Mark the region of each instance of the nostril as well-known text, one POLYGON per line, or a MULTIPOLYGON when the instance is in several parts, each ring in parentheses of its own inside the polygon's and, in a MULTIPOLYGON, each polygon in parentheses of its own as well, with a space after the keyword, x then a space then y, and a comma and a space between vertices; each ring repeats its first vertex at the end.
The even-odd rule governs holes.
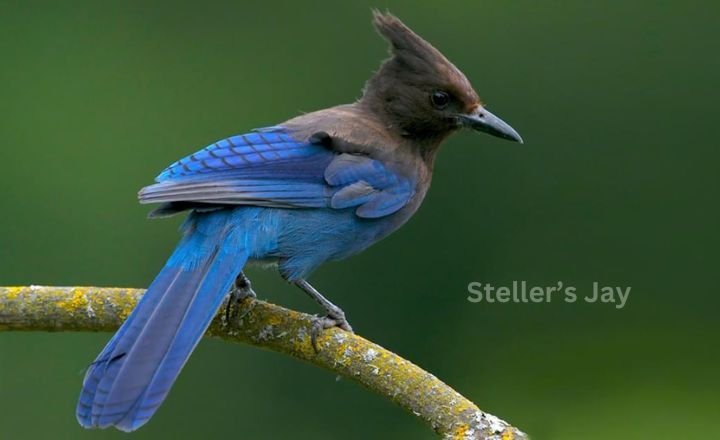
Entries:
POLYGON ((477 114, 478 118, 484 118, 485 116, 485 114, 481 112, 477 114))

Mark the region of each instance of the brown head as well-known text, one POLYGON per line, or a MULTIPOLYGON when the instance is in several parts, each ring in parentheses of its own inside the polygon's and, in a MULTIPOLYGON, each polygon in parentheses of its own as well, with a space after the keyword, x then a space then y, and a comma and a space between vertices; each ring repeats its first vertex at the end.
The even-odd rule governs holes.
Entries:
POLYGON ((518 133, 507 124, 483 108, 480 99, 465 75, 430 44, 412 31, 395 16, 374 11, 374 25, 379 33, 390 43, 391 58, 385 61, 366 85, 360 104, 381 116, 391 128, 399 130, 401 136, 437 143, 457 129, 468 127, 510 140, 523 142, 518 133))

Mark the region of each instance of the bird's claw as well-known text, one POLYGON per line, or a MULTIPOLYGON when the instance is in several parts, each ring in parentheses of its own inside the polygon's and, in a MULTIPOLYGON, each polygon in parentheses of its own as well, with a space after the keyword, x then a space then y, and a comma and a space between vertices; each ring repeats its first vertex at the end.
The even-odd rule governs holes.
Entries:
POLYGON ((343 311, 339 309, 339 313, 334 311, 325 316, 314 318, 313 325, 311 331, 311 343, 315 352, 319 352, 319 348, 317 344, 317 339, 324 329, 336 327, 348 332, 353 333, 353 329, 347 320, 343 311))
POLYGON ((251 306, 236 318, 239 320, 245 316, 253 309, 255 304, 254 300, 257 299, 257 295, 252 288, 249 280, 243 276, 238 278, 231 289, 229 299, 226 306, 225 313, 225 319, 228 324, 233 317, 231 312, 234 310, 238 310, 241 303, 248 299, 253 300, 251 306))

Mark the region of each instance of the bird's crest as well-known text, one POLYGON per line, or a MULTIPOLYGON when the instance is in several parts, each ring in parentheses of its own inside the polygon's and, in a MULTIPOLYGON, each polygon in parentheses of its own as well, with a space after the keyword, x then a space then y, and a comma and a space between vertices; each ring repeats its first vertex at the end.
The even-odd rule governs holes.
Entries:
POLYGON ((440 64, 445 63, 450 64, 448 60, 436 49, 429 43, 415 33, 400 20, 395 16, 389 13, 382 13, 377 10, 373 10, 373 23, 378 32, 390 43, 391 54, 395 57, 410 64, 416 64, 420 61, 430 64, 440 64))
POLYGON ((471 85, 463 73, 446 58, 442 53, 421 37, 414 32, 397 17, 389 13, 384 13, 373 10, 373 23, 378 32, 390 43, 390 50, 392 57, 384 64, 395 64, 400 66, 403 71, 412 73, 424 77, 424 81, 428 81, 429 77, 434 77, 437 81, 446 83, 448 87, 461 96, 465 95, 469 101, 476 102, 478 99, 471 85))

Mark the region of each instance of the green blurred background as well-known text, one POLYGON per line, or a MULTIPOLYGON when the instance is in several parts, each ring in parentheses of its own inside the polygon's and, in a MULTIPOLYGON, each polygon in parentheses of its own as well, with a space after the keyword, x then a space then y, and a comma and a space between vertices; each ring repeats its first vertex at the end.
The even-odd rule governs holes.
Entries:
MULTIPOLYGON (((357 332, 418 363, 491 412, 518 425, 538 439, 676 438, 720 438, 718 286, 718 81, 720 77, 720 8, 715 1, 436 1, 336 2, 330 0, 293 2, 0 2, 0 195, 0 284, 147 286, 175 244, 180 220, 148 221, 134 194, 169 163, 222 137, 281 121, 299 113, 353 100, 387 51, 370 26, 370 7, 388 8, 440 49, 467 74, 491 109, 519 130, 527 142, 521 146, 471 132, 454 136, 441 151, 432 190, 416 217, 398 233, 349 261, 326 265, 311 280, 346 310, 357 332), (582 296, 590 292, 592 282, 633 288, 627 305, 620 311, 611 305, 556 302, 548 304, 470 304, 466 299, 471 280, 508 286, 515 279, 535 285, 575 285, 582 296)), ((429 429, 384 399, 327 372, 274 353, 207 339, 199 346, 160 412, 132 438, 341 438, 346 439, 435 438, 429 429)), ((84 369, 111 335, 105 334, 0 333, 0 439, 120 439, 119 431, 83 431, 74 420, 74 408, 84 369)), ((273 272, 249 271, 260 297, 313 313, 316 307, 273 272)))

